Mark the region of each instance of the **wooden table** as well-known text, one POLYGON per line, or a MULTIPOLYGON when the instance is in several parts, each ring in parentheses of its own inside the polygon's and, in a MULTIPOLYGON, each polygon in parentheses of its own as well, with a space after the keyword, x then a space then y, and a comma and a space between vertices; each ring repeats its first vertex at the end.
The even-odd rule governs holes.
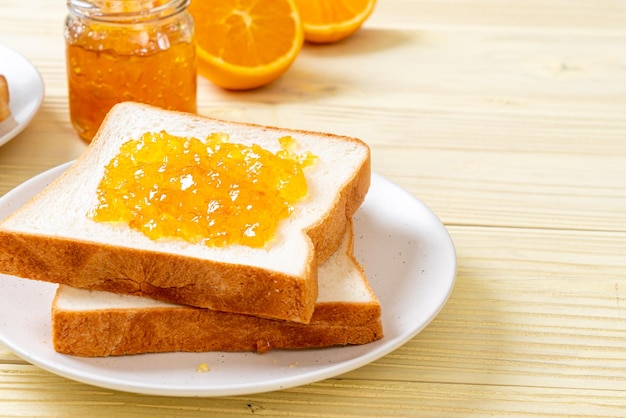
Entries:
MULTIPOLYGON (((391 179, 424 201, 443 221, 455 242, 458 258, 457 284, 445 308, 424 331, 398 350, 362 368, 328 380, 278 392, 219 398, 170 398, 123 393, 77 383, 39 369, 0 346, 0 415, 20 416, 163 415, 173 416, 220 415, 380 416, 389 415, 430 416, 626 416, 626 2, 617 0, 554 0, 500 1, 380 0, 375 13, 360 32, 348 41, 328 46, 306 46, 289 72, 273 85, 242 94, 223 91, 200 79, 199 112, 208 116, 359 136, 373 148, 373 170, 391 179)), ((41 110, 25 131, 0 149, 0 196, 39 172, 77 157, 85 148, 69 125, 62 29, 66 10, 62 1, 0 1, 0 42, 25 55, 42 72, 47 92, 41 110)))

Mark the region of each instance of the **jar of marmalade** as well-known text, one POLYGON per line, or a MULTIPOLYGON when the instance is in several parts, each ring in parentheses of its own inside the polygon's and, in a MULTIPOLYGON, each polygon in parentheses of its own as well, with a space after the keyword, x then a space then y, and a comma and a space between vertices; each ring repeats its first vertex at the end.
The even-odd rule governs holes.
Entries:
POLYGON ((66 58, 71 122, 81 138, 90 143, 104 118, 114 104, 124 101, 136 101, 168 109, 195 113, 197 80, 196 74, 196 51, 193 19, 187 9, 190 0, 68 0, 67 4, 69 12, 65 24, 66 58))

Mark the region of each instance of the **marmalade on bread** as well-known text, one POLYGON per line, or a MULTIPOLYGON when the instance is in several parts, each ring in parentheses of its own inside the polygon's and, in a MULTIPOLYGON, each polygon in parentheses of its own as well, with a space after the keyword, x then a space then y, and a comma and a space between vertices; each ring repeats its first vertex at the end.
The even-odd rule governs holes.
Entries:
POLYGON ((278 224, 292 213, 297 202, 306 196, 308 189, 303 169, 313 163, 316 157, 309 152, 298 155, 293 150, 296 144, 291 136, 279 138, 280 150, 274 153, 257 145, 246 145, 230 142, 226 133, 211 133, 204 142, 196 138, 175 136, 164 131, 157 133, 145 133, 138 139, 132 139, 122 145, 119 153, 107 165, 97 191, 98 205, 87 215, 99 222, 124 222, 153 239, 173 237, 217 247, 238 244, 254 247, 262 247, 274 237, 278 224))

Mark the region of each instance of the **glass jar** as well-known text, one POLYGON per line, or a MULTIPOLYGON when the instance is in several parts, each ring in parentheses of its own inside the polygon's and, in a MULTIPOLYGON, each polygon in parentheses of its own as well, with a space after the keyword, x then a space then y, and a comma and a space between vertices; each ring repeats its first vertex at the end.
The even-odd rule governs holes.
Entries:
POLYGON ((187 10, 190 0, 68 0, 67 4, 69 12, 65 24, 65 35, 70 117, 74 127, 84 142, 90 142, 107 113, 114 104, 124 101, 136 101, 168 109, 195 113, 197 84, 196 51, 193 19, 187 10))

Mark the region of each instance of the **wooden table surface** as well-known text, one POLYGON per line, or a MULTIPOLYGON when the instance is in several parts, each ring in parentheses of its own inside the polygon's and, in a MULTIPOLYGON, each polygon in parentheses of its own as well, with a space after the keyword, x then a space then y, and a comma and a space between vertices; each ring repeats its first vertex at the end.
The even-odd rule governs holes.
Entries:
MULTIPOLYGON (((458 267, 456 287, 444 309, 424 331, 393 353, 354 371, 309 385, 271 393, 217 398, 172 398, 122 393, 71 381, 34 367, 0 345, 0 416, 240 416, 368 416, 626 416, 626 2, 618 0, 464 0, 380 0, 372 17, 354 38, 330 46, 306 46, 291 69, 279 81, 259 90, 241 93, 225 92, 201 79, 199 85, 199 113, 227 119, 330 132, 360 137, 372 147, 373 168, 427 203, 447 227, 457 248, 458 267)), ((0 42, 26 56, 41 72, 47 89, 42 108, 27 129, 0 149, 0 196, 42 171, 77 157, 85 148, 69 124, 62 26, 66 12, 64 1, 0 0, 0 42)))

